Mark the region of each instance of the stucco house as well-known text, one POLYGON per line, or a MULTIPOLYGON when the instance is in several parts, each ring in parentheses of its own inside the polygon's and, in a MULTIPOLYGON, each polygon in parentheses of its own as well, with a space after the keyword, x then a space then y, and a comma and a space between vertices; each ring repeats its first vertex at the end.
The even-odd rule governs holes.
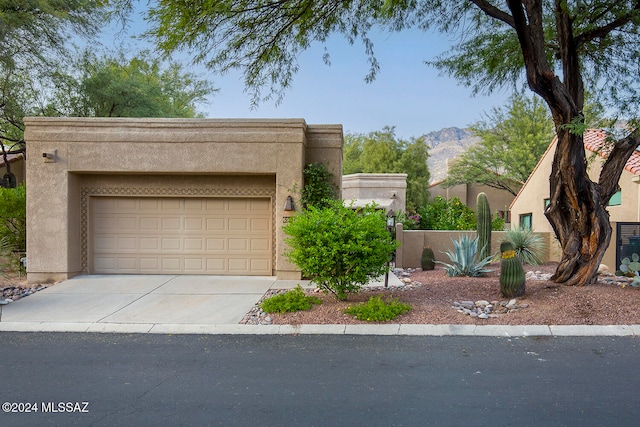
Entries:
MULTIPOLYGON (((617 268, 620 259, 634 252, 640 253, 640 207, 639 203, 640 179, 640 153, 636 150, 626 164, 619 182, 619 190, 610 200, 608 209, 613 228, 611 243, 605 254, 603 261, 610 269, 617 268)), ((550 196, 549 177, 551 172, 553 157, 557 143, 557 138, 554 139, 511 205, 511 212, 514 225, 529 227, 538 232, 553 232, 550 224, 544 215, 544 211, 549 201, 550 196)), ((596 181, 606 157, 606 150, 601 150, 605 145, 607 135, 605 131, 597 129, 590 129, 585 132, 584 141, 589 167, 589 176, 596 181)), ((560 253, 559 246, 554 238, 555 247, 551 248, 550 255, 552 260, 558 260, 560 253)))
POLYGON ((310 125, 302 119, 266 120, 77 118, 39 118, 25 118, 25 137, 30 154, 27 159, 27 270, 29 282, 59 281, 80 274, 178 274, 267 275, 285 279, 300 279, 300 271, 284 257, 286 247, 282 226, 298 207, 305 163, 322 162, 335 177, 334 185, 340 189, 343 131, 341 125, 310 125))
POLYGON ((357 173, 342 176, 342 198, 348 203, 353 203, 353 207, 362 207, 368 204, 375 203, 380 209, 384 209, 387 214, 394 215, 397 211, 406 211, 406 204, 407 174, 401 173, 357 173))
POLYGON ((5 161, 4 156, 0 155, 0 180, 4 178, 9 170, 15 178, 16 184, 19 185, 25 181, 26 177, 26 173, 24 156, 21 154, 8 154, 6 164, 5 161), (7 168, 7 163, 9 164, 7 168))

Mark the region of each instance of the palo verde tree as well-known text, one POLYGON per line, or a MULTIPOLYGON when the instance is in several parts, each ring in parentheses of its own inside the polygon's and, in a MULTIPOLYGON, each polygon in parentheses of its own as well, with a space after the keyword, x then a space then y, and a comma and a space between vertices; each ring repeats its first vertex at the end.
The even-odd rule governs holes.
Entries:
POLYGON ((624 165, 640 142, 638 120, 632 120, 628 133, 612 143, 611 151, 597 181, 589 179, 583 141, 585 88, 608 108, 636 119, 640 97, 640 70, 637 65, 640 58, 640 3, 636 0, 479 0, 455 1, 425 0, 343 1, 315 0, 267 1, 191 1, 165 0, 150 9, 151 30, 149 34, 165 52, 182 49, 195 53, 195 59, 218 71, 243 69, 246 86, 253 91, 255 101, 267 98, 273 93, 281 95, 297 69, 297 56, 314 42, 325 42, 332 33, 343 34, 349 42, 362 41, 370 61, 370 72, 366 79, 374 78, 379 68, 368 33, 373 27, 397 31, 411 27, 427 29, 436 25, 441 31, 461 34, 459 43, 432 64, 478 91, 490 91, 508 85, 524 83, 544 100, 550 110, 558 139, 550 180, 550 203, 545 212, 562 247, 562 258, 553 279, 568 285, 584 285, 592 280, 612 235, 606 203, 616 191, 624 165), (269 94, 260 96, 265 87, 269 94))

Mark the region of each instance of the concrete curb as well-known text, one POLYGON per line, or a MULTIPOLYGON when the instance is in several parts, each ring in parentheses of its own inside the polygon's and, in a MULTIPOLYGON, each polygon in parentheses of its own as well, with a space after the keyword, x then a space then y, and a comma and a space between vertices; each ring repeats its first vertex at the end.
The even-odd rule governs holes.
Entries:
POLYGON ((254 325, 232 324, 157 324, 143 323, 135 324, 113 323, 29 322, 0 322, 0 332, 80 332, 103 333, 143 333, 166 334, 261 335, 376 335, 399 336, 475 336, 498 337, 530 337, 546 336, 550 337, 571 336, 640 336, 640 325, 468 325, 446 324, 433 325, 415 324, 377 324, 373 325, 361 324, 351 325, 339 324, 317 325, 254 325))

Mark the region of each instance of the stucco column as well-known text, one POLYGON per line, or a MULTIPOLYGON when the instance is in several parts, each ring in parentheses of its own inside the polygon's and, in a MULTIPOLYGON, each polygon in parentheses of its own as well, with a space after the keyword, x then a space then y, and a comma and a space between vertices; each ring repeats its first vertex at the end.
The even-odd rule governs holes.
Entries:
POLYGON ((32 134, 28 125, 24 139, 28 141, 29 153, 27 160, 27 269, 29 282, 51 282, 64 280, 75 274, 69 271, 70 232, 70 220, 74 219, 67 215, 70 189, 69 176, 67 172, 68 145, 65 141, 46 140, 32 134))

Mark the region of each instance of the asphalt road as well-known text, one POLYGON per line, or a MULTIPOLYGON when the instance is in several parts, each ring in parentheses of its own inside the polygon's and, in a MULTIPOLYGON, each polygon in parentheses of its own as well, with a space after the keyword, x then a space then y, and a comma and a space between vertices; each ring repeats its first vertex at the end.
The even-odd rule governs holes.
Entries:
POLYGON ((533 338, 359 336, 322 335, 280 336, 153 335, 45 333, 5 333, 0 333, 0 425, 163 426, 197 425, 252 426, 473 426, 477 425, 550 426, 636 426, 640 421, 640 364, 639 339, 631 337, 533 338))

